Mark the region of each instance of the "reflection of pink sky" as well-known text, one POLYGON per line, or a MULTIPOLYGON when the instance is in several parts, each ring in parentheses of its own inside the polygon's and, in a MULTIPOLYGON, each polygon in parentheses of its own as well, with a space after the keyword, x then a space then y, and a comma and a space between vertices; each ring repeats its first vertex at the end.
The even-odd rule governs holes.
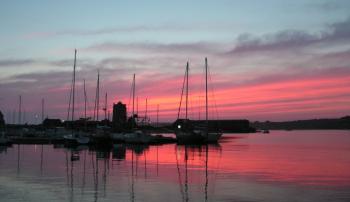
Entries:
MULTIPOLYGON (((350 137, 348 131, 273 131, 269 134, 254 134, 234 135, 240 138, 229 138, 223 141, 219 147, 209 146, 208 163, 209 179, 211 183, 225 179, 230 180, 241 179, 256 182, 272 182, 311 186, 350 187, 350 163, 349 159, 350 153, 350 137)), ((70 151, 63 149, 53 149, 51 145, 44 145, 42 170, 41 166, 41 145, 21 145, 20 163, 18 168, 17 144, 6 153, 0 153, 0 169, 5 168, 4 172, 14 175, 19 167, 19 176, 44 176, 61 177, 65 180, 67 169, 69 175, 72 164, 75 178, 80 182, 83 170, 84 152, 86 152, 86 176, 90 184, 93 182, 93 174, 96 167, 95 153, 85 150, 80 151, 80 161, 70 162, 70 151), (67 153, 68 165, 66 159, 67 153)), ((179 183, 179 177, 184 184, 185 170, 185 147, 171 144, 158 147, 158 154, 156 146, 151 146, 142 153, 133 156, 129 147, 126 151, 126 160, 120 161, 112 160, 112 153, 109 160, 109 181, 117 184, 119 177, 131 178, 131 160, 133 160, 135 178, 142 179, 146 176, 164 182, 179 183), (157 169, 158 163, 159 175, 157 169)), ((196 147, 187 148, 188 159, 187 163, 188 171, 188 182, 192 184, 204 184, 205 176, 206 151, 204 145, 200 148, 196 147)), ((102 176, 106 165, 103 159, 99 159, 99 171, 102 176)))
MULTIPOLYGON (((349 159, 350 155, 350 138, 346 131, 322 131, 318 134, 312 131, 308 132, 295 132, 291 133, 280 131, 273 131, 272 134, 266 135, 257 134, 243 135, 248 137, 239 138, 222 144, 221 148, 209 148, 208 168, 210 171, 217 172, 231 173, 248 177, 252 177, 260 181, 270 181, 292 183, 307 185, 350 186, 350 163, 349 159)), ((187 162, 189 170, 205 170, 205 148, 203 145, 201 153, 198 148, 193 149, 188 148, 188 160, 187 162)), ((175 148, 172 144, 167 146, 159 147, 158 154, 158 163, 176 166, 175 148)), ((185 151, 184 146, 178 146, 177 152, 179 165, 182 172, 184 172, 185 158, 185 151)), ((146 152, 147 163, 155 165, 157 161, 156 148, 152 148, 146 152)), ((144 154, 139 157, 140 162, 144 162, 144 154)), ((130 154, 127 159, 131 160, 130 154)))

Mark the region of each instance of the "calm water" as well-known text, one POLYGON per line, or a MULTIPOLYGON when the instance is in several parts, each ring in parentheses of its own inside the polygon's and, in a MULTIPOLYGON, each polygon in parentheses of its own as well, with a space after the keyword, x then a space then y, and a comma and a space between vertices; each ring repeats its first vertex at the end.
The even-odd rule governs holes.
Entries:
POLYGON ((83 147, 74 150, 56 147, 52 145, 14 145, 8 149, 0 148, 0 201, 168 201, 269 201, 350 201, 350 131, 271 131, 271 134, 228 134, 219 145, 192 147, 179 146, 174 144, 159 146, 143 146, 115 145, 111 151, 93 151, 83 147))

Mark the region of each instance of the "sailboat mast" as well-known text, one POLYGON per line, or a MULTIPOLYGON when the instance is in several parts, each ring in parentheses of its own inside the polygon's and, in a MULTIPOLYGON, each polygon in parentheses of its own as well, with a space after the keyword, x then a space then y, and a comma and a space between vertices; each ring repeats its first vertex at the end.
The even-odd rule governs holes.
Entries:
POLYGON ((147 121, 147 117, 148 105, 148 100, 146 97, 146 102, 145 115, 145 121, 147 121))
POLYGON ((23 113, 22 123, 24 123, 25 125, 26 121, 26 110, 24 108, 23 113))
POLYGON ((105 105, 104 109, 105 113, 105 120, 107 120, 107 91, 105 94, 105 105))
POLYGON ((206 87, 206 121, 207 133, 208 131, 208 84, 207 79, 208 71, 207 58, 205 58, 205 71, 206 77, 205 81, 206 87))
POLYGON ((75 102, 75 79, 76 63, 76 58, 77 50, 75 49, 74 65, 73 68, 73 80, 72 95, 73 95, 72 100, 72 123, 74 120, 74 114, 75 106, 74 108, 75 102))
POLYGON ((137 95, 136 102, 136 114, 138 114, 138 97, 137 95))
POLYGON ((131 124, 131 128, 134 128, 134 121, 135 121, 134 119, 135 115, 134 117, 135 110, 134 112, 135 108, 134 109, 135 101, 135 74, 133 74, 132 90, 132 109, 131 124))
POLYGON ((22 102, 22 98, 20 94, 19 99, 19 104, 18 119, 18 124, 21 124, 21 114, 22 102))
POLYGON ((42 98, 42 103, 41 101, 42 107, 42 115, 41 113, 42 123, 44 120, 44 98, 42 98))
POLYGON ((16 110, 13 110, 12 115, 12 123, 15 124, 17 123, 15 123, 16 121, 16 110))
POLYGON ((181 118, 180 117, 180 113, 182 105, 183 96, 185 85, 186 78, 187 72, 187 67, 185 70, 185 74, 183 80, 181 93, 179 106, 178 110, 177 119, 181 118))
POLYGON ((100 74, 98 69, 98 73, 97 86, 97 105, 96 112, 97 122, 99 119, 99 84, 100 74))
MULTIPOLYGON (((206 86, 206 130, 207 140, 209 135, 208 129, 209 125, 208 127, 208 84, 207 79, 208 71, 207 58, 205 58, 205 68, 206 80, 205 78, 206 86)), ((206 144, 206 153, 205 170, 206 179, 205 186, 205 201, 207 201, 208 197, 208 144, 206 144)))
POLYGON ((189 64, 187 61, 186 72, 186 97, 185 112, 185 119, 189 118, 188 117, 188 82, 189 68, 189 64))
POLYGON ((70 112, 71 108, 70 110, 71 105, 72 93, 72 91, 73 77, 72 75, 72 80, 70 86, 69 102, 68 107, 67 116, 66 120, 68 121, 70 117, 70 112))
POLYGON ((136 86, 135 78, 135 74, 133 74, 133 86, 132 84, 133 89, 132 87, 133 93, 132 91, 133 95, 133 99, 132 110, 132 117, 134 117, 134 111, 135 97, 135 84, 136 86))
POLYGON ((86 121, 87 113, 86 115, 87 103, 87 96, 86 91, 85 78, 84 81, 84 118, 86 121))
POLYGON ((159 127, 159 103, 157 106, 157 120, 156 118, 157 122, 156 126, 159 127))

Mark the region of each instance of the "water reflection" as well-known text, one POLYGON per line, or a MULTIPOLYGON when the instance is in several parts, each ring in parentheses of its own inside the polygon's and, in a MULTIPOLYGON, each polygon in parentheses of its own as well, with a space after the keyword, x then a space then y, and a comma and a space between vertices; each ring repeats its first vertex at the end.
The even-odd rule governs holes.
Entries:
MULTIPOLYGON (((108 194, 108 180, 114 180, 115 177, 127 178, 129 183, 124 183, 123 186, 130 184, 129 191, 130 201, 135 201, 135 184, 137 181, 138 173, 139 169, 143 169, 144 179, 148 178, 148 172, 155 173, 158 177, 159 166, 158 162, 159 152, 158 146, 153 147, 151 153, 155 151, 156 157, 156 169, 148 168, 148 162, 147 153, 150 149, 150 146, 146 145, 115 144, 112 148, 104 149, 97 149, 85 146, 81 146, 74 148, 64 148, 58 145, 53 146, 53 150, 47 151, 49 153, 55 153, 55 150, 59 150, 59 152, 64 152, 65 160, 65 170, 66 186, 68 189, 68 201, 77 201, 76 196, 79 195, 84 198, 86 186, 91 189, 94 201, 98 201, 100 197, 106 198, 108 194), (113 161, 127 169, 127 173, 117 173, 117 176, 112 176, 109 174, 110 168, 114 166, 113 161), (82 190, 78 194, 76 189, 78 186, 82 190), (88 155, 91 160, 87 160, 88 155), (92 177, 87 176, 91 173, 92 177), (77 182, 81 180, 81 184, 77 182), (87 185, 89 183, 89 179, 91 184, 87 185)), ((41 152, 40 165, 41 174, 43 169, 44 157, 43 152, 41 152)), ((20 152, 18 152, 18 172, 20 169, 20 152)), ((20 151, 21 145, 17 145, 18 151, 20 151)), ((44 151, 44 147, 41 145, 41 151, 44 151)), ((151 158, 151 163, 153 164, 153 158, 151 158)), ((28 145, 25 147, 32 147, 28 145)))
POLYGON ((112 154, 112 158, 115 160, 120 161, 125 160, 126 156, 126 146, 123 144, 115 144, 113 148, 112 154))
POLYGON ((217 152, 221 154, 221 146, 218 144, 211 144, 209 145, 176 145, 175 150, 176 150, 175 154, 178 176, 178 182, 180 186, 180 193, 182 197, 182 201, 189 201, 189 183, 188 164, 189 160, 192 161, 196 161, 197 158, 205 164, 200 167, 204 167, 205 173, 204 191, 203 190, 204 196, 204 201, 208 201, 208 190, 209 180, 208 171, 209 151, 213 152, 217 152), (181 159, 184 165, 184 168, 179 168, 181 167, 180 163, 181 159), (204 155, 206 159, 202 159, 204 155))
POLYGON ((226 140, 220 145, 161 145, 157 146, 117 144, 110 148, 95 148, 89 147, 65 148, 60 145, 16 145, 0 149, 0 179, 3 183, 0 192, 6 194, 4 201, 23 201, 24 196, 18 196, 17 192, 25 193, 38 200, 51 201, 197 201, 225 201, 234 199, 244 201, 280 201, 281 197, 293 197, 296 192, 312 199, 321 199, 320 194, 325 198, 340 194, 348 199, 350 195, 349 191, 338 191, 350 187, 350 175, 348 171, 350 164, 348 160, 350 152, 348 136, 339 136, 339 142, 317 135, 318 141, 326 140, 318 143, 313 139, 309 144, 307 139, 298 140, 295 134, 292 136, 281 134, 275 137, 273 133, 267 136, 243 136, 226 140), (283 189, 284 196, 272 196, 268 194, 283 189), (254 190, 251 194, 246 190, 254 190), (292 183, 292 187, 285 183, 292 183), (328 166, 327 162, 333 163, 328 166), (324 191, 314 191, 320 189, 324 191))

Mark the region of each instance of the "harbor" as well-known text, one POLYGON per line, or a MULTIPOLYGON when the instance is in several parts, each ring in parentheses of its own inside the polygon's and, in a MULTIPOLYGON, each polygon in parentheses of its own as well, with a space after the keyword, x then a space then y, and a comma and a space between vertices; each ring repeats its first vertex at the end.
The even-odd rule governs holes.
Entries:
MULTIPOLYGON (((18 115, 18 125, 9 125, 5 123, 3 116, 0 110, 2 120, 1 124, 2 140, 4 145, 13 143, 18 144, 63 144, 66 146, 73 147, 81 145, 92 145, 96 147, 109 147, 115 143, 144 144, 150 144, 148 145, 173 143, 182 144, 217 144, 221 137, 225 127, 220 127, 225 121, 230 123, 225 126, 232 124, 231 128, 235 128, 233 132, 255 132, 254 128, 250 127, 249 121, 245 120, 230 121, 216 120, 209 120, 208 74, 210 76, 207 57, 204 66, 205 74, 205 120, 190 120, 188 115, 189 113, 189 62, 186 63, 186 69, 183 82, 177 116, 177 120, 172 124, 159 127, 159 106, 157 106, 157 113, 156 122, 151 125, 149 117, 147 113, 148 106, 147 97, 144 116, 140 116, 138 112, 138 101, 136 93, 136 74, 133 74, 130 95, 131 109, 127 109, 127 105, 120 101, 112 106, 113 112, 111 121, 109 118, 108 93, 105 94, 104 107, 100 109, 100 70, 97 71, 97 76, 93 115, 92 117, 88 117, 87 112, 87 97, 85 79, 83 80, 84 110, 84 116, 76 120, 76 85, 77 51, 75 48, 74 57, 72 79, 69 91, 69 100, 66 120, 44 118, 45 110, 45 99, 41 100, 41 113, 42 123, 37 125, 30 126, 21 124, 22 118, 22 96, 19 94, 18 115), (175 138, 168 136, 166 137, 161 134, 154 134, 162 132, 175 132, 175 138), (104 111, 104 119, 100 120, 99 114, 104 111), (184 119, 180 116, 184 113, 184 119), (127 111, 131 112, 129 117, 127 111)), ((214 104, 215 100, 210 102, 214 104)))
POLYGON ((125 1, 117 0, 95 1, 44 1, 34 0, 28 1, 13 0, 0 2, 0 202, 227 202, 350 202, 350 0, 245 1, 235 0, 209 1, 125 1))

